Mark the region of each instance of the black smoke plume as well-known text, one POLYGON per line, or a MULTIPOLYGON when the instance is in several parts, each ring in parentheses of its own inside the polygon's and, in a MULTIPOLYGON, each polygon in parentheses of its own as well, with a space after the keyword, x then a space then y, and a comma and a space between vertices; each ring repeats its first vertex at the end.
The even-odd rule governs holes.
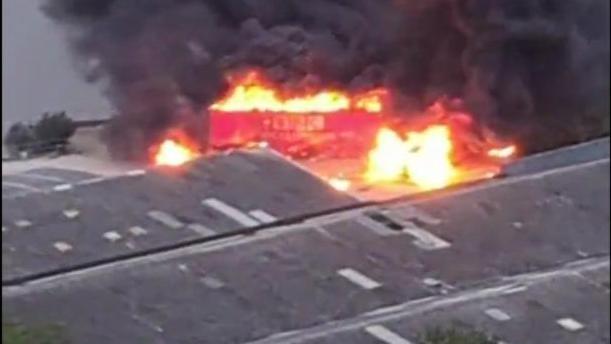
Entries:
POLYGON ((105 83, 108 96, 119 111, 110 128, 109 143, 113 151, 127 158, 142 157, 145 150, 171 127, 183 126, 205 141, 206 107, 226 90, 224 75, 229 71, 247 67, 264 69, 267 75, 288 87, 317 84, 351 89, 386 86, 400 96, 396 104, 399 109, 421 109, 440 97, 460 98, 481 123, 504 135, 517 137, 530 149, 538 149, 607 132, 609 127, 609 0, 47 0, 43 10, 65 28, 80 67, 89 81, 105 83))

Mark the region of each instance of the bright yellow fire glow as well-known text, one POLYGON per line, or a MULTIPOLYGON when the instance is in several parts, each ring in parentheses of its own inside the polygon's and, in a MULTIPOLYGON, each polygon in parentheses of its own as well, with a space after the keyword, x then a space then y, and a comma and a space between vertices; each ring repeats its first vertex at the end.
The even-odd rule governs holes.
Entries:
POLYGON ((503 159, 509 158, 513 156, 516 152, 516 146, 512 145, 500 148, 490 149, 487 154, 491 157, 503 159))
POLYGON ((348 110, 360 110, 370 112, 381 112, 383 107, 382 96, 386 93, 382 90, 376 90, 352 96, 340 91, 326 90, 302 94, 286 95, 279 93, 279 89, 266 80, 256 72, 250 72, 244 77, 233 83, 227 96, 212 105, 209 109, 226 112, 273 112, 296 113, 329 113, 348 110))
POLYGON ((195 151, 184 145, 182 145, 176 141, 168 139, 161 143, 154 158, 156 165, 165 166, 169 166, 174 167, 182 165, 191 160, 195 159, 198 155, 195 151))
POLYGON ((347 191, 349 190, 351 186, 351 182, 347 179, 341 178, 337 177, 339 178, 331 178, 327 181, 333 188, 339 191, 347 191))
POLYGON ((398 181, 402 179, 407 179, 423 190, 439 189, 450 185, 458 172, 452 161, 453 146, 450 134, 450 129, 444 125, 432 125, 419 132, 408 132, 405 139, 390 129, 384 128, 379 131, 374 149, 369 153, 367 170, 365 177, 370 182, 381 182, 398 181))

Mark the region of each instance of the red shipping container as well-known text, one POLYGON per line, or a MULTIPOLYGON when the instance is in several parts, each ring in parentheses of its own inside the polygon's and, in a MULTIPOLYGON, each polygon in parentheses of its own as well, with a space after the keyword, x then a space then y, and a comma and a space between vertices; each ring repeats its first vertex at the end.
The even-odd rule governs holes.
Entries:
POLYGON ((235 113, 212 111, 210 115, 210 142, 213 148, 222 148, 240 146, 255 142, 266 142, 273 148, 286 155, 303 158, 315 155, 321 155, 339 157, 359 157, 370 149, 378 130, 383 124, 383 115, 364 112, 341 112, 320 114, 270 113, 259 112, 235 113))

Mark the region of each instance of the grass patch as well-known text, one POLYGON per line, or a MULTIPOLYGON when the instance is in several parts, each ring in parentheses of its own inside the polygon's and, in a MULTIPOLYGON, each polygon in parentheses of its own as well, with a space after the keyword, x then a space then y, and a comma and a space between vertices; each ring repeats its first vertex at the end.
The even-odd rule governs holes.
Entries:
POLYGON ((419 336, 418 343, 423 344, 497 344, 498 340, 486 334, 479 331, 454 327, 450 328, 432 328, 427 330, 419 336))
POLYGON ((57 325, 52 325, 33 327, 28 327, 18 324, 2 324, 2 344, 69 344, 63 328, 57 325))

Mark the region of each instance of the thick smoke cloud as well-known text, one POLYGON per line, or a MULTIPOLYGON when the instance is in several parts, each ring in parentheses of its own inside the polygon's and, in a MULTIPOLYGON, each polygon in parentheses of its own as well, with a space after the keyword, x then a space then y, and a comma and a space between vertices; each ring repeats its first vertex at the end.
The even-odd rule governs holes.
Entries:
POLYGON ((440 97, 461 97, 466 107, 484 124, 504 135, 515 135, 535 149, 564 140, 574 140, 609 129, 609 0, 185 0, 48 0, 43 10, 65 28, 84 74, 91 82, 103 82, 118 112, 110 132, 111 148, 126 157, 137 157, 168 128, 179 124, 195 131, 191 134, 203 137, 206 107, 226 89, 223 76, 228 71, 249 67, 263 68, 269 76, 289 87, 317 84, 354 88, 387 86, 400 95, 397 105, 401 109, 419 109, 440 97))

